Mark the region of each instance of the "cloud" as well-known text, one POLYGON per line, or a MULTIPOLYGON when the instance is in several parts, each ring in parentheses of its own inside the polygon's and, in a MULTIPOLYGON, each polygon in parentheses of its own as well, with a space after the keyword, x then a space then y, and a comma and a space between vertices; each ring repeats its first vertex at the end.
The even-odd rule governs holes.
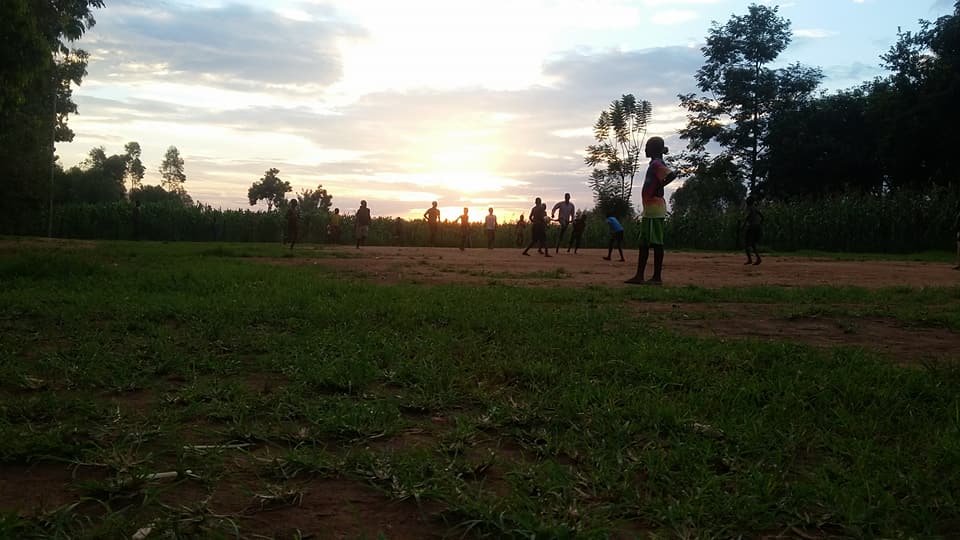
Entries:
POLYGON ((670 10, 668 11, 658 12, 653 15, 651 19, 654 23, 664 25, 682 24, 698 18, 699 16, 697 12, 686 10, 670 10))
POLYGON ((97 25, 84 37, 83 45, 91 54, 91 79, 110 78, 126 81, 160 81, 173 85, 200 84, 212 87, 244 90, 271 89, 321 88, 337 82, 342 77, 342 64, 337 45, 339 39, 360 37, 364 34, 359 28, 328 13, 317 13, 318 18, 305 21, 291 19, 275 12, 234 4, 213 8, 202 8, 163 3, 149 7, 130 3, 113 5, 97 14, 97 25))
POLYGON ((797 29, 793 31, 793 35, 796 37, 812 39, 820 39, 834 36, 838 34, 835 32, 823 29, 797 29))

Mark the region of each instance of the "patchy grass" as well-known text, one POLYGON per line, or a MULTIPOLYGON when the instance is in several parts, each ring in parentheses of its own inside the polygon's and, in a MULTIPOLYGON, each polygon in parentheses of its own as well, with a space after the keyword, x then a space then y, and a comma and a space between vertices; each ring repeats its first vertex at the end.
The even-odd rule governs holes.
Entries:
MULTIPOLYGON (((225 538, 335 531, 354 537, 427 537, 437 535, 502 538, 717 537, 784 535, 807 537, 948 537, 960 520, 960 368, 949 362, 906 371, 859 347, 816 348, 783 341, 735 340, 688 336, 634 314, 636 303, 660 302, 769 304, 784 317, 843 312, 855 331, 856 318, 882 314, 907 323, 958 330, 960 289, 758 288, 563 288, 385 285, 343 280, 313 266, 251 265, 247 257, 284 257, 281 246, 101 243, 86 250, 31 244, 0 251, 0 462, 0 538, 128 538, 147 527, 157 537, 225 538)), ((556 280, 566 273, 560 269, 529 278, 556 280)), ((330 256, 318 247, 296 257, 330 256)))

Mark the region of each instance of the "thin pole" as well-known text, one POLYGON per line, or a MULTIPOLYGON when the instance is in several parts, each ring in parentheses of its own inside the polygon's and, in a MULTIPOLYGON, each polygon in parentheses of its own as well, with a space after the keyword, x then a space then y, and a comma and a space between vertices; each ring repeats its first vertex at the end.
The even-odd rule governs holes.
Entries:
POLYGON ((51 132, 51 158, 49 191, 48 226, 47 237, 52 239, 53 225, 53 209, 54 187, 54 176, 56 155, 55 154, 55 149, 57 121, 57 105, 58 89, 56 63, 54 58, 54 64, 53 107, 53 124, 51 132))

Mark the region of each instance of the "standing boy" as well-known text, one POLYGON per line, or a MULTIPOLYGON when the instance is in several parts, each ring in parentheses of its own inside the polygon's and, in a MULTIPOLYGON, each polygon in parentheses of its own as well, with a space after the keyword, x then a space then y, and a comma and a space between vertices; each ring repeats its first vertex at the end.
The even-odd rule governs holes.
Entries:
POLYGON ((488 210, 488 214, 485 218, 484 225, 484 229, 487 241, 487 245, 488 249, 493 249, 497 224, 497 219, 494 214, 494 210, 491 206, 488 210))
POLYGON ((642 201, 643 209, 640 227, 640 252, 637 270, 635 276, 625 281, 630 284, 645 284, 644 275, 650 248, 654 249, 654 273, 648 284, 657 285, 662 284, 662 267, 664 256, 664 226, 666 215, 666 202, 664 198, 664 187, 676 178, 676 173, 666 166, 663 157, 668 151, 662 138, 652 136, 645 145, 645 153, 650 159, 642 190, 642 201))
POLYGON ((527 224, 525 220, 525 216, 521 214, 516 224, 516 243, 517 247, 522 247, 524 242, 525 235, 525 231, 527 224))
POLYGON ((555 253, 559 253, 559 248, 566 230, 572 219, 575 213, 575 206, 570 200, 571 196, 570 193, 565 193, 563 201, 556 203, 551 212, 551 219, 555 216, 559 209, 559 218, 560 230, 555 253))
POLYGON ((299 226, 299 218, 298 201, 294 199, 291 200, 286 214, 287 228, 287 238, 290 244, 290 249, 292 250, 298 238, 299 226))
POLYGON ((432 247, 435 243, 440 217, 440 212, 437 206, 438 205, 437 201, 433 201, 431 208, 427 209, 424 214, 424 217, 427 221, 429 232, 429 242, 432 247))
POLYGON ((365 200, 361 200, 360 207, 357 211, 356 216, 356 248, 359 249, 366 241, 372 219, 370 211, 365 200))
POLYGON ((573 222, 572 234, 567 250, 568 254, 573 247, 573 253, 576 254, 581 244, 582 236, 585 230, 587 214, 586 212, 578 212, 573 222))
POLYGON ((745 250, 747 258, 745 265, 761 265, 761 257, 758 250, 757 245, 762 235, 762 229, 763 215, 756 207, 756 202, 753 196, 749 196, 746 200, 746 214, 744 218, 744 223, 745 231, 744 235, 745 241, 745 250), (755 263, 751 257, 751 247, 756 258, 755 263))
POLYGON ((468 212, 468 208, 464 207, 463 210, 463 214, 457 218, 454 222, 460 221, 461 227, 461 240, 460 251, 464 251, 466 247, 471 247, 470 232, 468 212))

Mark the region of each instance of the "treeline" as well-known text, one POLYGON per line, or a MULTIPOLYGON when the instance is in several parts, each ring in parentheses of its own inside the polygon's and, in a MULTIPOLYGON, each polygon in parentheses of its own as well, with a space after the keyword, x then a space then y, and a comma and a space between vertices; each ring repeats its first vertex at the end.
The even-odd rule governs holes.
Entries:
MULTIPOLYGON (((845 193, 785 201, 765 202, 760 206, 765 218, 761 248, 779 251, 810 250, 861 252, 911 252, 948 249, 953 245, 953 222, 959 201, 955 191, 944 186, 921 191, 905 189, 881 195, 845 193)), ((95 204, 69 204, 54 208, 54 234, 63 238, 172 241, 281 242, 285 231, 283 210, 266 211, 225 210, 199 204, 185 205, 177 201, 144 203, 141 207, 139 221, 135 226, 133 203, 126 201, 95 204)), ((724 212, 707 209, 673 214, 667 219, 667 244, 670 249, 738 250, 742 247, 742 214, 734 209, 724 212)), ((370 245, 428 246, 429 233, 424 220, 401 220, 399 226, 395 218, 374 218, 368 241, 370 245)), ((301 243, 324 244, 332 242, 327 230, 331 214, 323 210, 302 214, 300 225, 301 243)), ((582 247, 589 248, 606 247, 610 232, 600 216, 591 212, 582 247)), ((442 222, 439 246, 457 247, 460 240, 460 225, 442 222)), ((495 248, 515 247, 515 223, 505 223, 498 226, 495 248)), ((340 244, 350 245, 355 241, 353 216, 342 216, 340 244)), ((638 230, 636 220, 624 221, 628 248, 635 246, 638 230)), ((487 245, 480 223, 471 225, 472 245, 477 248, 487 245)), ((36 235, 45 230, 47 217, 42 213, 33 221, 36 235)), ((554 243, 559 227, 554 224, 550 229, 550 241, 554 243)), ((529 242, 531 232, 528 226, 523 241, 529 242)))
MULTIPOLYGON (((916 233, 915 242, 924 243, 942 233, 911 223, 934 218, 921 203, 934 195, 957 200, 959 155, 954 149, 960 140, 956 129, 960 108, 960 0, 952 13, 933 21, 921 21, 918 31, 898 31, 898 41, 880 60, 890 74, 834 94, 816 91, 823 77, 819 68, 793 64, 776 70, 770 67, 793 39, 789 21, 779 16, 776 7, 751 5, 748 13, 712 27, 703 48, 705 62, 696 75, 700 94, 680 95, 681 104, 688 112, 688 125, 679 132, 689 146, 673 163, 688 174, 686 182, 672 197, 673 216, 683 222, 704 222, 705 216, 738 210, 748 193, 764 201, 774 215, 785 211, 779 223, 810 223, 803 231, 795 225, 796 239, 782 238, 778 243, 846 249, 845 239, 802 240, 810 232, 835 226, 840 215, 863 214, 835 233, 855 229, 873 239, 873 231, 888 230, 890 246, 868 240, 877 249, 904 250, 898 235, 903 228, 916 233), (915 217, 888 206, 890 200, 902 201, 921 213, 915 217), (791 217, 793 209, 807 208, 811 215, 791 217)), ((943 201, 932 201, 936 213, 942 212, 943 201)), ((736 220, 725 215, 712 220, 736 220)))

